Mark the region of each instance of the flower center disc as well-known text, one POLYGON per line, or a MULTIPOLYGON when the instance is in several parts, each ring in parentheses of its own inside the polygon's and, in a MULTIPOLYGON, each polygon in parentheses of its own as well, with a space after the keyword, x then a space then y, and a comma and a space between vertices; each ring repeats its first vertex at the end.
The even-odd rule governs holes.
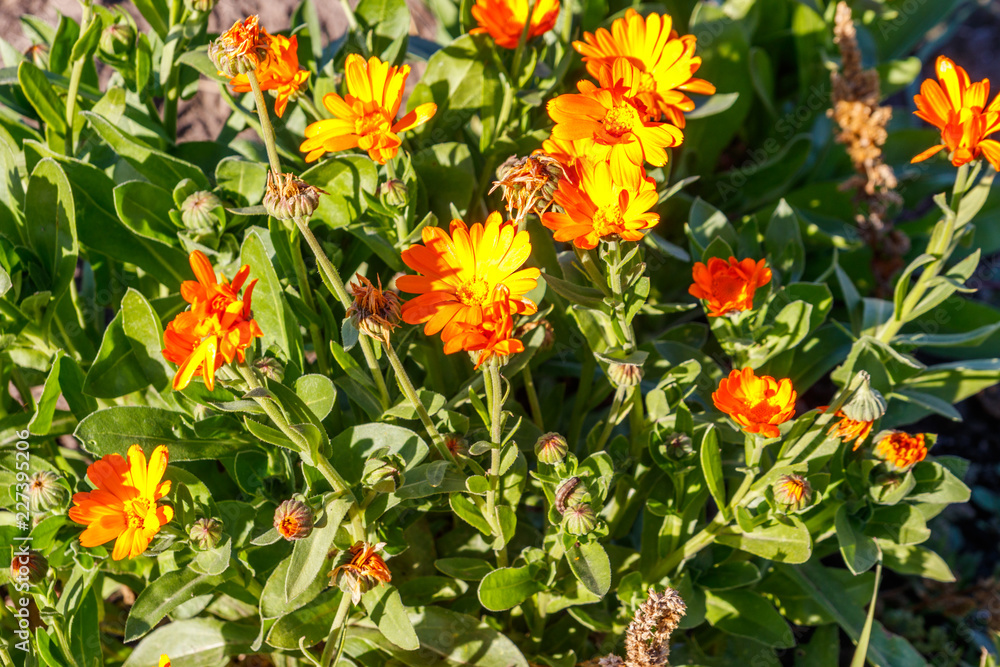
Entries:
POLYGON ((623 213, 617 205, 612 204, 599 208, 593 218, 593 229, 600 237, 605 237, 617 234, 621 232, 623 228, 623 213))
POLYGON ((611 110, 608 111, 603 121, 605 130, 610 134, 616 137, 620 137, 627 133, 631 132, 635 126, 639 123, 639 115, 635 108, 629 104, 625 103, 616 103, 611 110))
POLYGON ((148 499, 140 497, 124 502, 124 508, 129 527, 140 527, 144 524, 146 516, 150 508, 150 503, 148 499))
POLYGON ((489 285, 485 280, 479 277, 476 277, 471 280, 464 283, 457 291, 457 295, 460 301, 466 305, 480 305, 485 302, 489 293, 489 285))

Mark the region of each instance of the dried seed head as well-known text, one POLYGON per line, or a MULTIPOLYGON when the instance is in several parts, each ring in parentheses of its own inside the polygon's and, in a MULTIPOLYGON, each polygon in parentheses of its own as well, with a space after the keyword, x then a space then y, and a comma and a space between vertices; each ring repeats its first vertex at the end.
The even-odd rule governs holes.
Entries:
POLYGON ((19 582, 26 582, 32 586, 39 584, 45 577, 48 571, 48 562, 38 551, 30 550, 26 554, 20 553, 15 549, 10 568, 10 574, 12 581, 19 582))
POLYGON ((276 510, 273 523, 274 527, 285 540, 292 541, 303 539, 311 534, 314 524, 314 514, 306 504, 298 500, 290 499, 281 503, 276 510))
POLYGON ((642 381, 643 375, 643 369, 642 364, 638 364, 625 361, 618 361, 609 364, 608 369, 608 375, 612 382, 619 387, 631 387, 637 385, 642 381))
POLYGON ((266 30, 259 26, 258 16, 253 15, 242 21, 238 21, 218 38, 209 44, 208 55, 217 68, 220 74, 231 78, 237 75, 255 71, 266 57, 270 38, 266 30))
POLYGON ((812 487, 803 476, 796 474, 781 476, 774 484, 772 488, 774 495, 775 501, 790 511, 799 511, 808 505, 812 497, 812 487))
POLYGON ((380 279, 377 287, 363 275, 357 274, 355 278, 356 282, 349 285, 354 300, 346 313, 360 333, 387 344, 392 331, 399 326, 400 316, 400 303, 398 295, 390 290, 383 290, 380 279))
POLYGON ((553 432, 544 434, 537 440, 534 448, 538 461, 547 464, 552 465, 562 461, 568 452, 568 444, 566 440, 562 435, 553 432))
POLYGON ((860 371, 862 378, 862 385, 843 409, 843 413, 852 420, 860 422, 873 422, 882 417, 885 413, 887 405, 883 396, 876 390, 871 387, 869 374, 864 371, 860 371))
POLYGON ((626 632, 625 647, 628 667, 647 667, 667 665, 669 656, 669 642, 671 635, 677 628, 686 611, 686 605, 678 593, 673 588, 666 588, 662 594, 650 589, 648 598, 638 609, 626 632))
POLYGON ((222 535, 223 526, 221 522, 213 518, 200 518, 192 526, 189 532, 189 538, 196 547, 201 550, 207 550, 214 549, 220 542, 222 535))
POLYGON ((266 189, 262 203, 269 216, 279 220, 290 220, 298 218, 306 219, 310 218, 318 206, 320 195, 326 192, 301 180, 292 174, 275 174, 269 170, 266 189))
POLYGON ((563 516, 563 524, 567 533, 574 535, 584 535, 595 529, 597 522, 597 517, 590 505, 586 503, 580 503, 573 506, 569 507, 563 516))
POLYGON ((27 494, 31 509, 36 512, 47 511, 59 507, 64 503, 67 494, 66 489, 59 484, 60 477, 53 472, 46 470, 34 473, 29 479, 27 494))
POLYGON ((338 557, 336 566, 330 571, 331 583, 338 585, 342 591, 350 594, 355 605, 359 604, 362 595, 380 582, 388 584, 391 580, 391 574, 381 556, 377 553, 384 547, 385 543, 372 544, 365 542, 358 542, 338 557))
POLYGON ((538 154, 520 158, 511 155, 497 170, 497 179, 494 183, 491 193, 498 188, 502 188, 502 194, 511 217, 515 217, 514 211, 518 212, 517 217, 522 218, 529 213, 540 215, 546 211, 551 204, 560 179, 564 176, 563 167, 556 159, 543 154, 538 154))

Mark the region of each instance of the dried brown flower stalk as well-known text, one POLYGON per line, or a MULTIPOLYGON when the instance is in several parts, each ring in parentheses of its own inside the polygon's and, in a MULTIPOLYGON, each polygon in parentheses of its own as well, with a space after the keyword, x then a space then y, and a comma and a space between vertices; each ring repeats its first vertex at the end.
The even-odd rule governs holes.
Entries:
POLYGON ((626 656, 625 660, 615 655, 610 655, 583 663, 577 667, 656 667, 668 665, 670 636, 677 628, 686 611, 686 605, 677 591, 671 588, 666 588, 663 593, 657 593, 654 589, 650 589, 648 598, 637 610, 626 632, 625 644, 626 656))
POLYGON ((876 70, 863 70, 851 8, 843 0, 836 6, 834 39, 842 54, 841 68, 831 74, 833 107, 829 113, 841 128, 835 139, 845 146, 857 174, 843 184, 842 189, 855 189, 857 193, 855 200, 861 211, 856 217, 861 236, 874 252, 872 267, 878 282, 877 291, 892 290, 891 278, 902 266, 902 257, 909 248, 908 238, 893 228, 889 212, 903 202, 896 190, 898 182, 892 168, 883 161, 882 148, 888 136, 886 127, 892 116, 892 107, 878 105, 881 95, 879 77, 876 70))

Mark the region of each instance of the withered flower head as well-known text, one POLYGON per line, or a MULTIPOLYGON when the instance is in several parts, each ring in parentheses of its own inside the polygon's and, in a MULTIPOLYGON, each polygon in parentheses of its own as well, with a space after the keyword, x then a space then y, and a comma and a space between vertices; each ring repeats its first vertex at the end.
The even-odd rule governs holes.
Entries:
POLYGON ((285 540, 292 541, 303 539, 311 534, 314 524, 313 513, 306 504, 298 500, 291 499, 282 502, 275 511, 273 526, 285 540))
POLYGON ((33 586, 39 584, 44 578, 48 571, 48 562, 38 551, 30 550, 25 554, 21 553, 15 550, 11 563, 10 570, 10 574, 12 581, 27 581, 29 585, 33 586))
POLYGON ((189 532, 189 538, 193 544, 202 550, 207 550, 214 549, 219 543, 221 539, 223 526, 221 522, 213 518, 201 518, 195 522, 189 532))
POLYGON ((264 356, 254 360, 253 364, 256 369, 267 378, 280 382, 283 380, 285 371, 284 367, 276 358, 264 356))
POLYGON ((445 445, 454 457, 458 458, 463 457, 468 455, 468 445, 466 439, 459 434, 444 434, 444 439, 445 445))
POLYGON ((658 593, 653 589, 649 589, 649 597, 638 609, 626 632, 625 645, 626 649, 627 665, 644 666, 660 666, 668 664, 669 652, 669 642, 671 635, 677 628, 686 611, 686 605, 676 590, 668 587, 662 593, 658 593))
POLYGON ((812 496, 812 487, 803 476, 796 474, 781 476, 772 488, 776 502, 792 511, 797 511, 809 504, 812 496))
POLYGON ((59 506, 65 501, 66 491, 58 482, 59 476, 53 472, 46 470, 34 473, 29 479, 27 494, 32 511, 46 511, 59 506))
POLYGON ((311 185, 291 174, 275 174, 269 171, 266 189, 262 204, 270 216, 279 220, 288 220, 298 218, 309 219, 318 206, 320 194, 328 194, 323 190, 311 185))
POLYGON ((541 319, 527 322, 517 327, 514 332, 514 337, 520 340, 524 340, 529 333, 538 327, 543 327, 544 331, 543 339, 539 349, 542 350, 547 350, 551 348, 555 340, 555 335, 553 325, 546 319, 541 319))
POLYGON ((243 21, 238 21, 229 29, 209 44, 208 55, 221 74, 230 78, 256 70, 266 57, 270 36, 265 29, 259 26, 257 15, 251 15, 243 21))
POLYGON ((344 593, 350 593, 352 600, 355 605, 359 604, 362 595, 380 582, 388 584, 391 580, 391 574, 381 556, 377 553, 384 547, 385 543, 372 544, 365 542, 358 542, 340 556, 339 563, 330 573, 331 582, 337 584, 344 593))
POLYGON ((363 275, 357 273, 355 282, 349 286, 354 300, 347 312, 347 316, 352 319, 354 326, 362 333, 385 344, 394 329, 399 326, 401 306, 398 295, 390 290, 383 290, 380 279, 377 287, 363 275))
POLYGON ((562 461, 568 452, 568 444, 566 438, 557 433, 552 432, 541 435, 537 440, 534 448, 538 461, 551 465, 562 461))
POLYGON ((520 158, 511 155, 497 170, 497 179, 490 193, 500 187, 508 211, 511 217, 515 217, 514 210, 518 212, 516 217, 522 218, 529 213, 542 214, 550 207, 560 179, 565 175, 563 166, 554 158, 541 153, 520 158))

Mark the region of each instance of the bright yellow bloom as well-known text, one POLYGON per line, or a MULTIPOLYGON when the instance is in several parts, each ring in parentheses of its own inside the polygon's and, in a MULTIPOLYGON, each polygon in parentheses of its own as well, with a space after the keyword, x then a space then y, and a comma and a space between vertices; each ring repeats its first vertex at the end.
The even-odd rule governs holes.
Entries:
POLYGON ((537 267, 521 268, 532 252, 528 231, 518 231, 516 225, 503 219, 499 213, 493 212, 484 224, 476 223, 470 228, 461 220, 452 221, 450 233, 438 227, 424 227, 422 231, 423 245, 415 244, 401 253, 404 263, 419 274, 398 277, 395 284, 400 291, 419 295, 406 302, 402 308, 402 320, 409 324, 425 323, 424 334, 431 335, 440 332, 445 340, 451 337, 453 330, 458 323, 477 325, 483 322, 485 308, 499 299, 509 299, 512 313, 531 314, 537 311, 537 305, 523 295, 535 288, 540 271, 537 267))
POLYGON ((902 471, 908 470, 913 466, 926 458, 928 452, 924 434, 913 435, 903 432, 894 431, 888 434, 881 439, 877 445, 875 451, 876 455, 883 459, 892 468, 902 471))
POLYGON ((789 379, 778 380, 769 376, 755 376, 753 368, 745 368, 741 370, 733 370, 728 377, 722 380, 717 391, 711 395, 716 408, 727 414, 748 433, 758 433, 770 439, 780 436, 778 426, 792 418, 794 414, 797 395, 789 379))
POLYGON ((169 658, 166 654, 162 654, 160 658, 158 667, 171 667, 171 663, 169 658))
POLYGON ((625 182, 614 179, 608 162, 583 161, 578 167, 579 182, 575 184, 567 179, 561 180, 555 195, 555 201, 565 212, 546 212, 542 217, 542 224, 553 231, 556 241, 572 241, 578 248, 593 249, 601 240, 609 241, 620 239, 627 241, 640 241, 644 231, 655 226, 659 220, 659 215, 648 210, 657 203, 658 198, 654 181, 635 172, 627 172, 625 182))
MULTIPOLYGON (((278 117, 282 117, 289 100, 296 96, 306 85, 311 72, 300 67, 297 52, 297 36, 287 37, 275 35, 270 37, 266 58, 255 71, 261 90, 270 91, 275 98, 275 112, 278 117)), ((238 74, 230 80, 230 84, 235 92, 251 92, 251 87, 246 74, 238 74)))
MULTIPOLYGON (((516 49, 528 18, 529 0, 476 0, 470 11, 479 25, 469 32, 474 35, 488 33, 499 47, 509 49, 516 49)), ((532 11, 527 38, 528 42, 554 28, 560 9, 559 0, 537 0, 532 11)))
POLYGON ((170 506, 157 506, 157 501, 169 493, 171 481, 160 482, 167 466, 169 456, 166 446, 157 446, 148 463, 140 445, 132 445, 128 450, 127 461, 118 454, 107 455, 88 467, 87 477, 95 487, 94 491, 76 493, 73 498, 74 507, 69 510, 69 518, 78 523, 88 525, 79 538, 83 547, 95 547, 116 539, 112 555, 113 560, 136 557, 146 551, 152 539, 161 528, 172 520, 174 513, 170 506))
POLYGON ((401 104, 406 82, 410 69, 409 65, 390 66, 373 56, 367 62, 359 54, 350 54, 345 61, 345 77, 348 93, 343 97, 333 92, 324 96, 324 105, 335 118, 316 122, 306 127, 306 139, 299 149, 307 153, 306 162, 313 162, 327 152, 335 152, 357 147, 367 151, 372 160, 382 164, 396 155, 401 144, 398 133, 410 129, 427 121, 436 113, 437 107, 433 102, 420 105, 397 121, 396 117, 401 104))
POLYGON ((599 73, 600 88, 589 81, 579 81, 578 86, 579 93, 560 95, 548 103, 548 113, 556 124, 551 133, 554 139, 576 142, 574 148, 591 161, 610 161, 613 175, 618 182, 627 182, 629 172, 641 172, 644 161, 656 166, 663 166, 668 160, 666 148, 681 145, 684 135, 676 126, 651 121, 645 105, 639 98, 642 88, 642 73, 625 58, 616 58, 611 67, 602 69, 599 73))
POLYGON ((585 32, 583 41, 573 41, 574 48, 581 54, 591 76, 599 80, 602 70, 611 68, 616 57, 624 57, 640 71, 638 97, 645 105, 652 119, 657 120, 664 116, 671 122, 682 129, 685 125, 684 113, 694 110, 694 103, 684 92, 711 95, 716 92, 715 86, 704 80, 692 77, 701 65, 701 58, 694 55, 697 38, 692 35, 679 36, 672 28, 672 17, 653 13, 644 18, 633 9, 627 9, 625 17, 613 21, 610 32, 602 27, 594 33, 585 32))
POLYGON ((987 106, 990 84, 988 79, 973 84, 965 70, 946 57, 941 56, 937 59, 936 70, 939 83, 929 79, 922 84, 921 91, 914 99, 918 109, 914 114, 941 130, 942 143, 934 146, 912 159, 913 163, 925 160, 946 148, 950 151, 953 165, 957 167, 985 156, 995 169, 1000 170, 1000 142, 986 137, 1000 130, 1000 94, 987 106))

